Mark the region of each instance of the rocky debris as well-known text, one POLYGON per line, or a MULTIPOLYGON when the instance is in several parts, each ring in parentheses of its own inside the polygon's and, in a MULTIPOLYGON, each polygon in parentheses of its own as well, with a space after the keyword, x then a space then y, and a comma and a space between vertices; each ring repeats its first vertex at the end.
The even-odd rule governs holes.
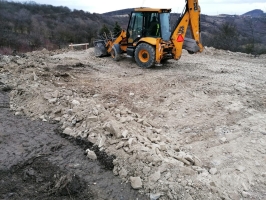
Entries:
MULTIPOLYGON (((138 191, 131 188, 130 184, 121 183, 120 177, 114 177, 111 171, 104 169, 105 165, 99 164, 100 160, 104 155, 98 152, 96 147, 79 137, 75 138, 64 134, 57 124, 53 124, 45 123, 39 120, 32 120, 28 119, 24 116, 14 116, 14 113, 7 108, 1 108, 0 117, 0 136, 1 161, 0 186, 1 190, 0 199, 64 199, 66 200, 79 199, 148 199, 143 195, 139 194, 138 191), (100 159, 96 161, 85 159, 84 150, 89 148, 98 153, 100 159), (14 190, 14 186, 21 189, 14 190)), ((0 101, 9 101, 8 94, 0 91, 0 101)))
MULTIPOLYGON (((185 60, 179 60, 178 67, 171 67, 177 65, 176 61, 169 61, 167 70, 156 70, 147 72, 142 69, 132 67, 132 63, 125 62, 127 66, 120 66, 106 59, 95 58, 90 49, 79 55, 67 52, 52 56, 44 52, 35 52, 26 56, 30 62, 23 58, 3 58, 1 70, 7 70, 15 78, 10 78, 8 84, 12 86, 10 107, 17 112, 35 118, 40 118, 44 121, 59 122, 64 133, 75 138, 83 138, 99 149, 91 149, 88 153, 95 152, 91 159, 107 160, 109 168, 124 181, 131 180, 130 176, 141 179, 141 190, 146 193, 155 194, 161 194, 162 198, 174 198, 177 194, 179 199, 192 197, 198 199, 215 198, 220 195, 219 190, 225 186, 219 178, 223 176, 225 165, 232 165, 229 160, 239 161, 244 154, 251 151, 250 140, 261 146, 255 152, 263 153, 263 146, 266 140, 256 138, 256 134, 264 133, 266 129, 262 123, 266 118, 261 112, 264 108, 263 97, 258 97, 263 90, 260 74, 264 74, 263 62, 259 60, 247 60, 253 64, 252 72, 245 56, 235 53, 209 48, 201 55, 190 55, 184 52, 185 60), (244 145, 238 145, 238 137, 245 137, 244 145), (252 140, 247 139, 248 133, 252 133, 252 140), (109 158, 105 155, 115 155, 116 159, 109 158), (240 60, 234 60, 232 56, 237 56, 240 60), (23 76, 19 75, 23 69, 23 76), (224 60, 227 55, 230 59, 224 60), (239 75, 240 70, 244 72, 239 75), (216 187, 210 184, 215 183, 216 187), (9 67, 4 63, 9 63, 9 67)), ((235 173, 246 173, 248 168, 242 170, 236 166, 231 166, 235 173)))

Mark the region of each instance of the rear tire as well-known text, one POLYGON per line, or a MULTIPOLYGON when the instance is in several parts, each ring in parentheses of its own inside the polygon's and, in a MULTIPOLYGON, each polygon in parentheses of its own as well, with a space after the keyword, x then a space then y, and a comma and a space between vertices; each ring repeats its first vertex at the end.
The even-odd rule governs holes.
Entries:
POLYGON ((135 60, 138 65, 139 66, 143 68, 148 68, 154 66, 155 62, 155 48, 152 46, 146 43, 141 43, 136 47, 135 54, 134 53, 135 60))

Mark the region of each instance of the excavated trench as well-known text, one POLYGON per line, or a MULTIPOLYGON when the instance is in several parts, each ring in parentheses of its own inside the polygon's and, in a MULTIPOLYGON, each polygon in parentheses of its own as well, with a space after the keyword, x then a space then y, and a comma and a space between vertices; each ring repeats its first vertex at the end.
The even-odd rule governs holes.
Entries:
POLYGON ((91 143, 80 138, 76 138, 63 134, 57 124, 52 124, 40 121, 33 121, 23 116, 16 115, 10 111, 8 93, 12 88, 8 87, 1 83, 0 88, 0 150, 1 154, 0 159, 0 199, 71 199, 127 199, 148 199, 147 197, 140 194, 135 190, 130 187, 129 183, 122 183, 120 179, 112 174, 114 156, 109 156, 100 150, 91 143), (98 159, 95 161, 89 160, 84 153, 87 148, 93 150, 96 154, 98 159))

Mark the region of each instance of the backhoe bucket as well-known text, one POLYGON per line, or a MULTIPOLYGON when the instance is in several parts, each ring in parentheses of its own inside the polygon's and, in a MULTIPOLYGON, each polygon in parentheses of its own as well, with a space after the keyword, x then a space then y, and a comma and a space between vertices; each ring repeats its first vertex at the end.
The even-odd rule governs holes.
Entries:
POLYGON ((98 41, 94 41, 94 52, 96 57, 100 57, 108 55, 108 53, 105 45, 105 41, 103 40, 96 40, 98 41))
POLYGON ((183 45, 183 49, 184 49, 191 53, 195 53, 199 51, 200 49, 195 40, 190 38, 185 38, 183 45))

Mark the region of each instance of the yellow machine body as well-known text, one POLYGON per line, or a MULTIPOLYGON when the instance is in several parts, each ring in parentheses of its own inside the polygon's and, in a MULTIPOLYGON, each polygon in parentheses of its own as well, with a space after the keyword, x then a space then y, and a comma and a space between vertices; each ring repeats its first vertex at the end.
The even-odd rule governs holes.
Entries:
POLYGON ((125 53, 130 56, 134 57, 137 64, 141 67, 147 68, 156 65, 160 65, 163 60, 170 59, 180 59, 182 53, 182 49, 186 49, 190 53, 203 52, 203 46, 200 41, 200 7, 198 4, 198 0, 186 0, 185 10, 177 20, 176 24, 172 31, 170 25, 170 15, 171 9, 167 8, 166 9, 146 8, 137 8, 131 13, 127 30, 122 30, 119 36, 114 39, 110 39, 96 43, 95 45, 98 55, 111 55, 114 60, 118 60, 121 54, 125 53), (187 27, 190 27, 192 38, 186 38, 187 27))

